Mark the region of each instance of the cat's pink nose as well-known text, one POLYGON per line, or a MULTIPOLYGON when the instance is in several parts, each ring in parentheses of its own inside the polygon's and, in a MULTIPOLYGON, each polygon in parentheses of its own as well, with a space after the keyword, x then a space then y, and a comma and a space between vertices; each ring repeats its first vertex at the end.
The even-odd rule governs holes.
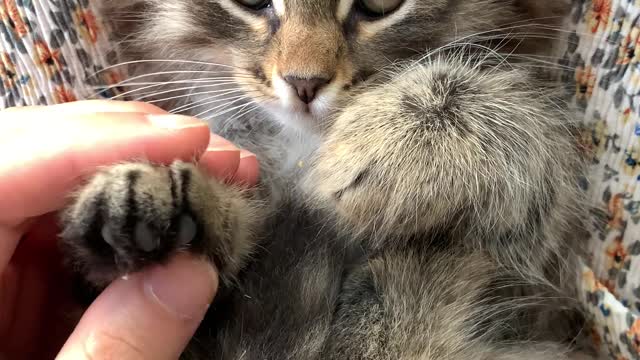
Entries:
POLYGON ((306 104, 308 104, 312 102, 321 88, 330 82, 330 79, 317 77, 313 78, 303 78, 292 76, 285 76, 284 79, 288 83, 295 89, 300 100, 306 104))

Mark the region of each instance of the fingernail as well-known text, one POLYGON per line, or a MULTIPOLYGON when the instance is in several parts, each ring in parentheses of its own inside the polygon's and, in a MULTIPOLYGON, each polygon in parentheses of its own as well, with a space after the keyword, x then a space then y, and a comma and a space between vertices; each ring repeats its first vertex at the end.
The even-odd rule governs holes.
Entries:
POLYGON ((218 277, 213 267, 205 261, 195 259, 187 255, 178 255, 165 266, 158 266, 149 270, 144 279, 144 289, 146 294, 168 312, 177 317, 185 320, 202 318, 213 299, 218 286, 218 277))
POLYGON ((208 150, 212 151, 221 150, 235 150, 239 152, 240 150, 232 143, 225 139, 213 134, 211 134, 210 139, 208 146, 208 150))
POLYGON ((250 152, 242 150, 241 155, 240 163, 234 177, 235 181, 238 185, 245 186, 252 186, 257 183, 259 175, 259 166, 258 161, 256 155, 250 152))
POLYGON ((219 180, 225 180, 233 176, 236 172, 240 163, 240 150, 234 149, 229 149, 209 148, 200 159, 200 163, 209 175, 219 180))
POLYGON ((251 157, 256 157, 256 155, 244 149, 240 151, 240 158, 243 159, 251 157))
POLYGON ((241 154, 240 150, 236 150, 227 148, 207 148, 206 152, 215 154, 215 156, 220 156, 225 158, 226 159, 227 157, 232 158, 240 159, 241 158, 241 154))
POLYGON ((242 154, 240 150, 236 150, 225 148, 207 148, 206 151, 208 153, 215 153, 215 156, 219 156, 227 158, 227 157, 234 158, 241 158, 241 154, 242 154))
POLYGON ((199 127, 204 127, 208 126, 207 123, 195 118, 186 116, 178 115, 156 115, 150 114, 146 116, 148 120, 152 125, 168 129, 176 129, 176 130, 188 128, 199 127))

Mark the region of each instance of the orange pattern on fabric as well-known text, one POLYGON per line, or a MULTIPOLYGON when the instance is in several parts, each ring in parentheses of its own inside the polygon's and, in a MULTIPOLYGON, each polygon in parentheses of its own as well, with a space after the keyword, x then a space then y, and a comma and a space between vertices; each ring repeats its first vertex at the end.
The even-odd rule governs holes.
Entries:
POLYGON ((28 32, 28 28, 21 15, 15 0, 3 0, 4 7, 0 8, 0 11, 6 11, 5 16, 10 20, 12 24, 16 34, 20 37, 24 37, 28 32))
POLYGON ((588 16, 588 23, 590 26, 591 33, 595 33, 606 28, 609 21, 610 14, 612 9, 611 0, 593 0, 591 10, 588 16))
POLYGON ((99 29, 98 27, 98 23, 95 16, 91 10, 78 8, 74 13, 74 21, 76 25, 83 37, 92 43, 94 43, 97 41, 99 29))

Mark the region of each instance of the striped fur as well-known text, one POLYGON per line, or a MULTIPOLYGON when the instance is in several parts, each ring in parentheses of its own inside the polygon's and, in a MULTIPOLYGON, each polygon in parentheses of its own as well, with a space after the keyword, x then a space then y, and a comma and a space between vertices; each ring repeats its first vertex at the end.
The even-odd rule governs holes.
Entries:
POLYGON ((243 191, 204 178, 197 167, 180 163, 167 167, 130 163, 107 169, 79 191, 65 218, 64 244, 70 261, 87 279, 99 285, 124 272, 133 271, 166 258, 175 251, 189 251, 207 256, 222 272, 224 287, 184 357, 196 359, 501 359, 563 359, 570 352, 583 321, 575 299, 577 266, 582 244, 582 195, 578 187, 583 168, 577 147, 574 125, 554 88, 549 71, 536 67, 535 56, 551 56, 567 3, 556 0, 406 0, 394 11, 376 19, 361 9, 361 0, 279 0, 260 10, 250 10, 231 0, 105 0, 122 42, 122 57, 131 62, 130 96, 207 119, 214 130, 259 155, 263 175, 259 188, 243 191), (307 104, 291 79, 322 80, 307 104), (196 231, 192 240, 183 237, 196 231))

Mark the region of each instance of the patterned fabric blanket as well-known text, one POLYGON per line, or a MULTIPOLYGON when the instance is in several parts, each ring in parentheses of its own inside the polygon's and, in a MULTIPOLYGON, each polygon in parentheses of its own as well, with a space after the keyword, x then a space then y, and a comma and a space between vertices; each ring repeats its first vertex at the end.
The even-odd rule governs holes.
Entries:
MULTIPOLYGON (((573 12, 566 30, 570 44, 557 65, 563 69, 563 79, 569 86, 568 98, 584 121, 583 143, 592 155, 589 194, 594 210, 589 218, 593 228, 590 244, 591 255, 582 271, 582 299, 593 316, 592 340, 602 353, 618 360, 640 359, 640 33, 640 0, 575 0, 573 12)), ((122 75, 108 65, 115 63, 116 57, 108 38, 109 31, 99 20, 89 0, 0 0, 0 109, 11 106, 42 105, 92 98, 109 98, 116 95, 113 85, 121 81, 122 75)))
POLYGON ((564 79, 572 90, 568 95, 584 122, 583 142, 591 155, 589 194, 594 209, 590 218, 593 229, 589 244, 591 255, 583 271, 582 299, 594 317, 593 340, 603 354, 607 354, 614 359, 640 359, 640 186, 640 36, 640 0, 580 0, 575 2, 569 30, 569 48, 559 64, 565 68, 564 79))
POLYGON ((105 69, 110 64, 115 63, 115 52, 111 50, 108 38, 108 31, 99 21, 89 0, 0 0, 0 108, 15 106, 52 104, 91 98, 108 98, 116 94, 108 87, 121 81, 120 73, 112 69, 105 69))

